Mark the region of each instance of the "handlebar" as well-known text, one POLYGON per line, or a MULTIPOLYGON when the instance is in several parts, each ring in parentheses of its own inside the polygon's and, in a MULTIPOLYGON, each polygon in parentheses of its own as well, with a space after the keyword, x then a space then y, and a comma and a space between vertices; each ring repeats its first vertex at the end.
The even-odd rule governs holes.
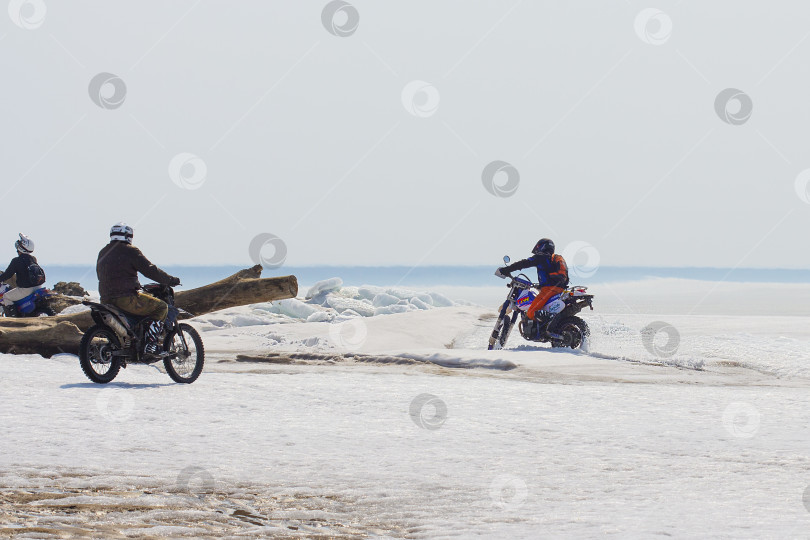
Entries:
POLYGON ((182 286, 182 282, 176 285, 167 285, 156 283, 148 283, 141 286, 141 290, 150 290, 148 289, 156 290, 154 289, 165 290, 170 289, 176 287, 182 286))
POLYGON ((522 277, 524 279, 520 280, 527 283, 526 287, 540 288, 540 283, 535 283, 524 274, 522 273, 515 277, 510 274, 505 274, 500 272, 500 268, 498 268, 495 273, 496 276, 505 279, 509 278, 511 281, 507 285, 507 287, 511 287, 513 285, 514 281, 522 277))

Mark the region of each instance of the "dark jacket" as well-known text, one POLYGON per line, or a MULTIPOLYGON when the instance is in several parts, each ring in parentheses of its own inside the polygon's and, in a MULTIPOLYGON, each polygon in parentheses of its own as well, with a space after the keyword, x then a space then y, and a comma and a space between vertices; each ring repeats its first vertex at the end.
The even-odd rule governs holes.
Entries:
POLYGON ((117 241, 112 241, 100 251, 97 264, 97 274, 99 281, 99 291, 102 303, 106 303, 111 300, 136 294, 140 288, 138 273, 154 281, 164 285, 174 285, 178 280, 157 267, 146 258, 139 249, 125 242, 117 241))
POLYGON ((562 256, 555 254, 551 256, 540 254, 528 258, 514 263, 503 268, 502 271, 507 273, 532 267, 536 267, 538 276, 538 282, 541 287, 552 286, 563 288, 567 286, 569 281, 567 266, 562 256))
POLYGON ((0 275, 0 282, 5 281, 16 275, 16 286, 19 288, 28 288, 36 286, 29 281, 29 274, 28 269, 32 262, 36 264, 37 260, 34 256, 28 254, 20 254, 13 259, 12 259, 6 271, 0 275))

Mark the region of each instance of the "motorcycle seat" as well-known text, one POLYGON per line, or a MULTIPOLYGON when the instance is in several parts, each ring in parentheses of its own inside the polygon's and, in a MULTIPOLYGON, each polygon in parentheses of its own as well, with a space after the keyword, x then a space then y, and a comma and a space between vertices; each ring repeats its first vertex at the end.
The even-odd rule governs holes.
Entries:
POLYGON ((82 304, 98 310, 107 311, 121 319, 124 320, 133 328, 145 319, 145 316, 140 316, 128 313, 115 306, 108 304, 103 304, 87 301, 83 301, 82 304))

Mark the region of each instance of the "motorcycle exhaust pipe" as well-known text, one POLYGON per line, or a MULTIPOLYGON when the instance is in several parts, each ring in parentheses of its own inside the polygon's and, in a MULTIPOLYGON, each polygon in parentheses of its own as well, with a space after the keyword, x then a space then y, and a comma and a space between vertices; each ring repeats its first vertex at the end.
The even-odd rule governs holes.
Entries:
POLYGON ((123 339, 125 339, 128 337, 128 333, 125 327, 114 317, 110 315, 104 317, 106 323, 117 335, 123 339))

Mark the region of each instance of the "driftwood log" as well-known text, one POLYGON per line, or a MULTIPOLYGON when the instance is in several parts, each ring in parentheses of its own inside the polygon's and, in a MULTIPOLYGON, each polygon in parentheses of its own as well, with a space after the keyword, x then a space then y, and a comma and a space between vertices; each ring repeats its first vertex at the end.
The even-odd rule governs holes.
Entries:
MULTIPOLYGON (((296 297, 298 292, 298 284, 295 276, 289 276, 261 279, 262 266, 256 265, 215 283, 186 291, 178 291, 175 296, 176 305, 196 316, 223 309, 296 297)), ((0 353, 25 354, 38 354, 48 357, 61 353, 77 354, 82 335, 93 323, 89 310, 74 314, 32 318, 0 318, 0 353)))

